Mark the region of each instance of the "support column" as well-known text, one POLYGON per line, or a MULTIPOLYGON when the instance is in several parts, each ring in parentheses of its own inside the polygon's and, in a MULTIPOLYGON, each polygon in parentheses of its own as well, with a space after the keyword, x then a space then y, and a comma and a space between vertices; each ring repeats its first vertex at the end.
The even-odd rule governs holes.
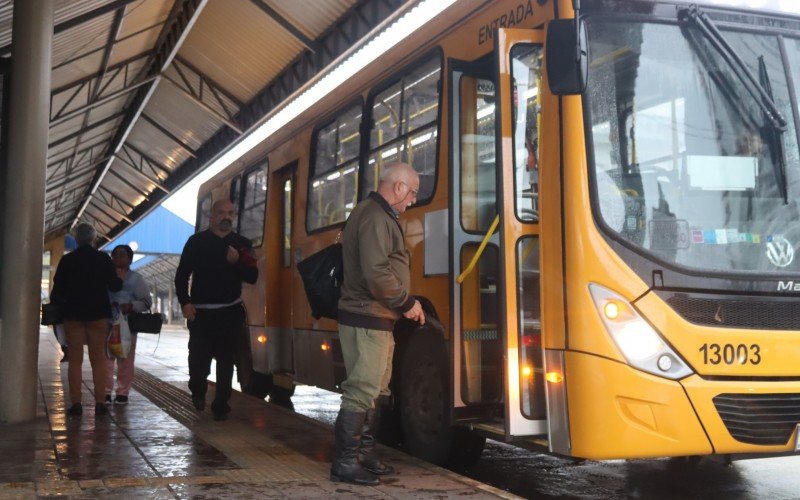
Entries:
POLYGON ((6 189, 3 229, 3 270, 0 339, 0 422, 19 422, 33 419, 36 415, 39 330, 40 284, 43 246, 45 183, 51 77, 51 55, 54 1, 48 0, 26 0, 14 4, 12 32, 12 57, 10 95, 8 163, 6 189))
POLYGON ((169 287, 169 291, 167 311, 167 321, 170 326, 173 322, 173 314, 174 292, 174 284, 170 282, 169 287))

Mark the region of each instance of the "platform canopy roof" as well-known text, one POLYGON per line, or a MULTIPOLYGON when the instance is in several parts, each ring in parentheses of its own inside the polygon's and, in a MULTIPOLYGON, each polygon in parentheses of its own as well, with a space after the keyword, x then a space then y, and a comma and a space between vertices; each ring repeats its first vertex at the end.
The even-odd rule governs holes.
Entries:
MULTIPOLYGON (((64 233, 78 220, 92 223, 107 242, 151 210, 263 118, 406 3, 413 0, 55 0, 55 11, 45 217, 46 240, 64 233)), ((13 57, 12 34, 13 0, 0 1, 0 58, 13 57)))

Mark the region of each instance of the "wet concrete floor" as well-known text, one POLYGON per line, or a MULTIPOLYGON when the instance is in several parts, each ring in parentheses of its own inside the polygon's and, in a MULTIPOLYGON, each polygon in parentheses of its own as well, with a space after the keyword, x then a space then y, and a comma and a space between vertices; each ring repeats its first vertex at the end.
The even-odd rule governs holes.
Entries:
MULTIPOLYGON (((233 409, 230 420, 216 423, 209 412, 196 413, 187 392, 186 335, 165 333, 163 346, 154 351, 158 337, 139 336, 136 378, 128 406, 112 405, 108 415, 95 415, 88 358, 84 362, 83 416, 71 418, 64 413, 69 403, 65 398, 67 364, 59 362, 61 355, 52 334, 44 329, 40 336, 39 378, 40 392, 35 420, 22 424, 0 424, 0 498, 136 498, 410 498, 513 498, 510 494, 386 448, 381 451, 398 472, 375 487, 358 487, 328 481, 333 436, 329 425, 237 392, 230 402, 233 409)), ((213 399, 213 384, 207 399, 213 399)))
MULTIPOLYGON (((800 499, 800 456, 739 461, 726 465, 717 460, 706 458, 697 461, 682 459, 591 461, 576 462, 558 458, 489 440, 480 460, 470 468, 455 472, 526 498, 639 499, 747 499, 791 500, 800 499)), ((312 387, 298 386, 292 400, 294 411, 332 426, 339 408, 339 395, 312 387)), ((180 371, 188 338, 182 331, 169 336, 163 336, 153 358, 180 371)), ((152 352, 155 346, 155 338, 141 349, 141 353, 152 352)))

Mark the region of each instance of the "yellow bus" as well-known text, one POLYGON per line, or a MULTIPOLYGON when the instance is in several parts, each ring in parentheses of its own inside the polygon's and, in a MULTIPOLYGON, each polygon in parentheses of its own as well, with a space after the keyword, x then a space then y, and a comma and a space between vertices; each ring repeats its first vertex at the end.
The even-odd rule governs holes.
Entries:
POLYGON ((298 382, 336 391, 345 377, 335 320, 313 318, 295 264, 333 242, 354 205, 375 188, 382 165, 398 160, 409 162, 421 175, 419 202, 400 218, 412 259, 412 293, 421 297, 438 324, 421 328, 399 321, 390 407, 399 422, 403 445, 412 453, 437 463, 478 457, 486 436, 567 456, 596 459, 734 454, 754 457, 797 452, 800 423, 800 167, 798 96, 800 92, 800 18, 783 13, 668 1, 608 0, 462 0, 372 63, 204 185, 199 193, 198 228, 203 229, 212 200, 230 197, 238 206, 238 231, 253 240, 259 257, 260 281, 245 290, 254 362, 264 392, 284 393, 298 382))

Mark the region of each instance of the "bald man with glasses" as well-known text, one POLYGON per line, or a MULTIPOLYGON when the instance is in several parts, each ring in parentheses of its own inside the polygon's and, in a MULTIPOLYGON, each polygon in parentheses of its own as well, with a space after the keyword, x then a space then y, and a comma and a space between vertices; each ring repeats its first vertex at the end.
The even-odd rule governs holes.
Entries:
POLYGON ((377 458, 374 450, 375 432, 378 427, 376 400, 379 396, 388 396, 394 346, 393 331, 395 323, 401 316, 425 324, 425 316, 420 303, 410 293, 410 262, 398 216, 416 202, 420 183, 418 173, 407 163, 394 163, 383 168, 378 188, 355 207, 348 220, 343 235, 344 278, 338 308, 339 335, 347 378, 342 384, 342 402, 335 426, 335 456, 331 470, 331 480, 366 485, 379 484, 378 476, 394 473, 394 469, 377 458))

